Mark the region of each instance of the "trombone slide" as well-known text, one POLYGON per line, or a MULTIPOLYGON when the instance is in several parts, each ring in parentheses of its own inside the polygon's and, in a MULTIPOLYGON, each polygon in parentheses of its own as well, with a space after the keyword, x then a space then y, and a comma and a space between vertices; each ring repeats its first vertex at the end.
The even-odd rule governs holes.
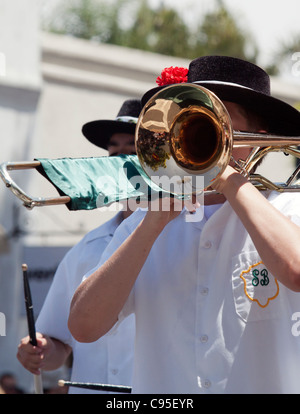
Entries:
POLYGON ((16 183, 10 176, 9 171, 18 170, 35 169, 42 164, 38 161, 31 162, 6 162, 0 164, 0 175, 6 187, 18 198, 22 201, 24 206, 29 209, 35 207, 66 204, 70 201, 70 197, 66 196, 54 197, 50 198, 36 197, 32 197, 25 193, 16 183))

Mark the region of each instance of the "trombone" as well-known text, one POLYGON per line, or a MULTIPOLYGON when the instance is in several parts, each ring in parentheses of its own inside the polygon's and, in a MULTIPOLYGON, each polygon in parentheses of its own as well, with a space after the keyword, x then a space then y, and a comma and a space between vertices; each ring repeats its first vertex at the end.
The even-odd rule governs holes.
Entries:
POLYGON ((15 171, 33 169, 38 169, 42 164, 38 161, 26 161, 22 162, 4 162, 0 164, 0 176, 5 185, 16 197, 22 201, 24 206, 29 209, 36 207, 67 204, 70 202, 70 196, 45 197, 33 197, 28 194, 18 185, 16 183, 10 175, 10 171, 15 171))
POLYGON ((208 191, 210 186, 222 173, 231 160, 233 147, 244 146, 254 148, 246 160, 233 160, 238 171, 243 174, 260 190, 274 190, 279 192, 290 191, 299 191, 300 187, 294 184, 300 169, 300 165, 284 184, 275 184, 259 174, 250 174, 256 165, 267 153, 280 151, 300 158, 300 151, 294 147, 300 144, 300 137, 286 137, 275 135, 234 131, 227 109, 219 98, 209 90, 197 84, 183 83, 169 86, 156 93, 146 104, 142 110, 136 128, 136 147, 139 160, 145 172, 154 181, 162 174, 167 174, 170 178, 175 175, 181 178, 178 183, 178 193, 182 184, 190 184, 190 193, 208 191), (192 180, 196 176, 203 176, 204 182, 192 180))
MULTIPOLYGON (((210 191, 210 186, 222 173, 231 160, 233 147, 240 146, 254 147, 246 160, 234 160, 236 169, 247 177, 260 191, 271 190, 279 192, 292 192, 300 191, 300 186, 296 182, 300 167, 299 165, 285 183, 274 183, 259 174, 255 174, 251 172, 265 155, 271 152, 282 152, 300 158, 300 151, 296 148, 300 143, 300 137, 241 132, 234 131, 232 125, 230 117, 222 101, 213 93, 207 89, 196 84, 183 83, 169 86, 156 93, 145 105, 140 114, 136 128, 135 138, 137 157, 133 156, 128 162, 138 167, 155 185, 168 193, 170 189, 170 180, 173 186, 171 193, 179 196, 210 191), (168 179, 161 181, 162 175, 168 179)), ((38 206, 69 204, 72 198, 67 194, 51 198, 32 197, 25 193, 14 181, 10 176, 9 171, 34 168, 39 170, 41 164, 40 160, 31 162, 8 162, 0 164, 0 176, 6 185, 23 203, 29 209, 38 206)), ((102 157, 106 163, 116 157, 102 157)), ((123 168, 121 160, 117 168, 123 168)), ((128 194, 128 198, 136 196, 128 194)))

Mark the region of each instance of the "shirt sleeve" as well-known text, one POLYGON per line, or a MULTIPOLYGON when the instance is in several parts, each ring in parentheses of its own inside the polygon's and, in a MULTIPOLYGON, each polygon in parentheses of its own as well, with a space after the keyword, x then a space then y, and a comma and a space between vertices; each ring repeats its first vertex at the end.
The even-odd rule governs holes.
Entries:
POLYGON ((110 257, 122 244, 135 229, 145 215, 145 210, 138 210, 122 222, 115 231, 114 235, 102 254, 100 259, 96 266, 95 266, 83 276, 83 280, 87 278, 106 262, 110 257))
POLYGON ((71 346, 72 338, 70 331, 69 333, 68 324, 68 319, 70 304, 74 288, 70 286, 70 282, 72 279, 69 275, 70 273, 74 275, 75 273, 73 256, 75 252, 74 251, 66 255, 59 265, 56 272, 52 283, 40 313, 37 319, 36 326, 37 331, 55 338, 71 346))
POLYGON ((289 218, 292 222, 299 226, 300 226, 300 192, 288 192, 278 193, 274 191, 271 194, 269 200, 274 206, 276 208, 284 215, 289 218))
POLYGON ((296 198, 294 195, 293 201, 289 203, 288 202, 284 212, 291 221, 297 225, 300 226, 300 200, 299 193, 298 193, 296 198))

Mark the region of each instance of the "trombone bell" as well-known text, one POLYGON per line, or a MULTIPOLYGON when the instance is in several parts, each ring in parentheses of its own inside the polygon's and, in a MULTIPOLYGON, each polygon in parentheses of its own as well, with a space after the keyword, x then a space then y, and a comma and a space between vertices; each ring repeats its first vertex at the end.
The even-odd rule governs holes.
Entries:
POLYGON ((299 187, 290 185, 296 179, 296 172, 290 177, 284 185, 277 185, 258 175, 250 175, 249 173, 262 157, 269 152, 281 151, 292 154, 300 159, 300 151, 292 147, 300 144, 300 137, 287 137, 257 133, 237 132, 233 130, 230 115, 221 100, 209 90, 197 84, 182 83, 168 86, 155 94, 145 105, 138 120, 135 135, 137 156, 143 169, 153 182, 165 191, 178 195, 188 195, 201 192, 208 189, 214 181, 218 179, 230 161, 232 153, 233 146, 257 147, 246 160, 236 163, 239 171, 244 173, 261 190, 269 189, 279 191, 299 191, 299 187))
POLYGON ((147 175, 159 186, 170 193, 187 195, 201 192, 212 184, 211 183, 221 175, 230 160, 232 149, 232 127, 230 117, 224 105, 212 92, 198 85, 190 84, 176 84, 165 88, 153 96, 145 105, 140 115, 136 129, 136 148, 140 163, 147 175))

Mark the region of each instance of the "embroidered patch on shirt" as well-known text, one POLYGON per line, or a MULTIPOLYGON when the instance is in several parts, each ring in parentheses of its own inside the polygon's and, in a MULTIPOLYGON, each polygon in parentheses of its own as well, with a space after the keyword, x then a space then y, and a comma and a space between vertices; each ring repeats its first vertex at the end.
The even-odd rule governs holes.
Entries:
POLYGON ((279 294, 279 285, 275 277, 269 273, 262 261, 251 265, 248 269, 241 272, 240 277, 244 283, 244 291, 246 296, 252 301, 257 303, 261 308, 265 308, 269 305, 270 301, 274 300, 279 294))

